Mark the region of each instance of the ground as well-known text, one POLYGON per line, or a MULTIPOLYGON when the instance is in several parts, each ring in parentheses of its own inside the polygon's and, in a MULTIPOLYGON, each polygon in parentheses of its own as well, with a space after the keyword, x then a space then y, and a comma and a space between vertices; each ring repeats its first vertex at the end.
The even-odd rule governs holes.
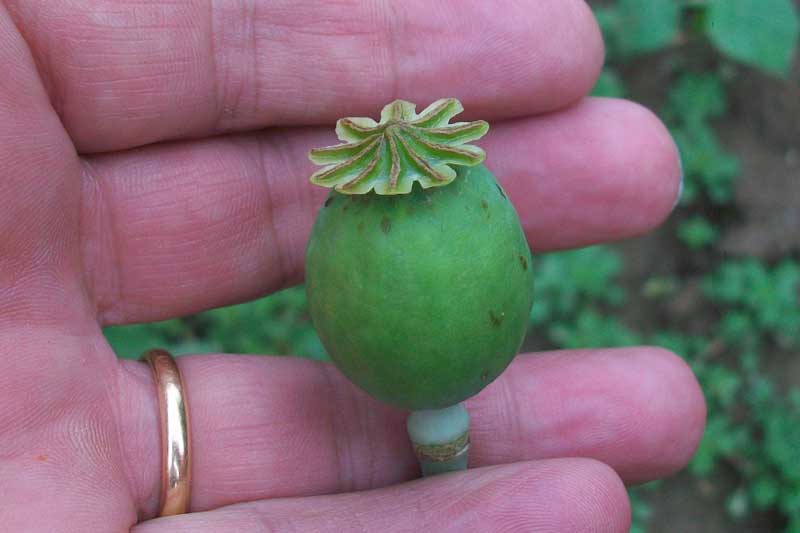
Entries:
MULTIPOLYGON (((768 262, 800 254, 800 52, 798 48, 789 82, 781 82, 748 68, 737 67, 729 82, 730 112, 714 124, 725 147, 740 159, 741 171, 735 186, 735 209, 720 213, 709 207, 705 214, 708 218, 724 221, 716 252, 737 257, 756 257, 768 262)), ((710 312, 697 296, 700 275, 708 259, 702 252, 691 258, 675 236, 675 228, 681 216, 680 208, 662 228, 650 235, 614 245, 625 256, 623 282, 630 299, 625 315, 625 322, 639 332, 677 326, 690 329, 708 318, 710 312), (645 281, 653 275, 676 276, 682 280, 681 289, 657 308, 640 294, 645 281)), ((698 479, 684 472, 669 479, 652 492, 646 491, 644 497, 651 505, 652 515, 647 530, 651 532, 760 532, 783 530, 783 521, 778 513, 754 513, 742 521, 733 520, 724 508, 728 495, 741 483, 735 468, 726 468, 707 479, 698 479)), ((676 54, 688 51, 671 50, 664 53, 633 61, 624 67, 623 75, 629 91, 628 96, 658 111, 663 104, 672 62, 676 54)), ((782 390, 800 386, 800 353, 779 351, 763 355, 766 372, 782 390)))

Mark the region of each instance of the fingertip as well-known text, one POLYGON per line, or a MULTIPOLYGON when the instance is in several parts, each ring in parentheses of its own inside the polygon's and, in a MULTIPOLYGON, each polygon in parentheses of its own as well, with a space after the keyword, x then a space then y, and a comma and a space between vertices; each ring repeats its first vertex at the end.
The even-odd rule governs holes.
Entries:
POLYGON ((638 413, 638 417, 629 419, 636 427, 627 432, 631 435, 630 450, 626 462, 620 465, 618 471, 628 482, 637 483, 671 475, 684 467, 691 459, 702 437, 705 425, 706 407, 703 394, 693 372, 683 359, 670 351, 659 347, 637 347, 628 352, 636 362, 631 361, 631 372, 637 372, 638 380, 634 382, 638 390, 630 390, 630 398, 637 403, 630 406, 630 411, 638 413), (644 374, 635 369, 648 368, 644 374))
POLYGON ((537 251, 578 247, 605 241, 614 241, 643 234, 661 224, 672 210, 679 192, 681 171, 677 148, 666 127, 653 113, 641 105, 619 99, 590 98, 560 112, 530 119, 511 121, 495 128, 483 144, 490 155, 488 165, 500 179, 518 211, 532 247, 537 251))
POLYGON ((670 475, 686 466, 693 456, 703 436, 707 412, 704 394, 694 373, 685 360, 671 351, 660 347, 650 347, 644 353, 655 374, 659 375, 665 389, 661 395, 663 411, 667 414, 661 427, 661 449, 670 451, 664 454, 665 460, 662 465, 662 476, 670 475))
POLYGON ((640 217, 636 231, 642 233, 654 228, 663 223, 675 207, 681 191, 682 175, 680 156, 676 143, 666 126, 652 110, 638 103, 626 100, 604 98, 599 100, 606 108, 606 112, 617 121, 616 135, 612 144, 613 155, 619 168, 636 169, 627 176, 631 187, 635 187, 640 193, 641 202, 640 217))
POLYGON ((591 98, 587 103, 595 118, 599 136, 604 138, 603 151, 596 154, 597 174, 607 180, 606 201, 607 217, 606 232, 616 228, 617 238, 637 236, 648 232, 662 224, 672 212, 680 192, 682 170, 677 146, 665 125, 651 110, 640 104, 627 100, 607 98, 591 98), (623 202, 636 208, 620 210, 615 209, 623 202))
POLYGON ((475 422, 471 432, 475 449, 474 460, 483 464, 571 456, 590 457, 611 465, 626 483, 640 483, 669 475, 686 466, 704 433, 705 405, 702 392, 691 370, 681 358, 662 348, 643 346, 619 349, 562 351, 518 357, 505 374, 468 405, 475 422), (510 435, 503 440, 496 437, 503 434, 510 435))
POLYGON ((578 488, 582 487, 584 496, 574 507, 575 528, 568 528, 573 531, 588 531, 629 532, 631 522, 631 510, 626 488, 621 478, 614 469, 605 463, 592 459, 575 459, 581 466, 581 476, 577 476, 578 488))
POLYGON ((547 487, 546 507, 561 513, 552 517, 557 526, 552 531, 581 531, 628 532, 630 525, 630 506, 625 485, 613 468, 600 461, 587 458, 564 458, 539 462, 539 471, 530 471, 530 481, 541 487, 547 487))

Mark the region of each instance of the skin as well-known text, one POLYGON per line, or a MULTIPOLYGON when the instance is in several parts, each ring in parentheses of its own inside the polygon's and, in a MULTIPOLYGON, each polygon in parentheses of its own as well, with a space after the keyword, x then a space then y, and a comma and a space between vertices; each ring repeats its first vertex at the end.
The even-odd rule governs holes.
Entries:
POLYGON ((328 123, 337 117, 369 113, 399 95, 421 103, 452 93, 476 116, 492 121, 492 133, 481 143, 516 208, 534 252, 631 237, 654 228, 669 214, 678 193, 680 172, 675 146, 656 117, 632 103, 584 98, 599 71, 603 54, 599 32, 586 5, 576 0, 510 2, 501 9, 480 0, 437 3, 412 1, 395 11, 384 2, 306 2, 296 8, 261 0, 250 3, 46 1, 0 1, 0 317, 0 525, 11 531, 128 531, 169 531, 362 529, 626 531, 630 512, 622 482, 639 482, 672 474, 689 460, 703 432, 705 409, 695 378, 679 357, 654 347, 519 355, 502 376, 467 404, 473 417, 474 469, 458 475, 406 482, 417 474, 405 436, 404 413, 376 403, 349 385, 330 365, 295 359, 225 355, 186 356, 179 361, 191 400, 194 454, 193 514, 155 520, 160 472, 157 414, 149 369, 137 362, 119 362, 101 336, 100 325, 163 319, 259 296, 302 279, 304 243, 326 192, 308 184, 307 149, 334 143, 328 123), (481 40, 465 40, 480 19, 481 40))

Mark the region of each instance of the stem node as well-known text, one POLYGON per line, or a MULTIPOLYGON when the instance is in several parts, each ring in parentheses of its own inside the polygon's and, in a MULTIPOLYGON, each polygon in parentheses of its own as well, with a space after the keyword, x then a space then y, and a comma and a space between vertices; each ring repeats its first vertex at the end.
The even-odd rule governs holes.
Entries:
POLYGON ((423 476, 427 476, 466 469, 468 462, 468 453, 470 445, 469 432, 469 414, 461 403, 442 409, 423 410, 413 411, 408 418, 407 427, 423 476))

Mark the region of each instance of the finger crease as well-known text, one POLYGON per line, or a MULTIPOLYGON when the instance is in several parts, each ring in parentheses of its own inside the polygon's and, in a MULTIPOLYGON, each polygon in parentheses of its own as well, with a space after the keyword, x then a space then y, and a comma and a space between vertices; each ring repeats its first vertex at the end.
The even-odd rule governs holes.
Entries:
POLYGON ((106 189, 98 178, 91 162, 87 157, 81 160, 82 166, 82 184, 79 240, 81 251, 81 260, 83 265, 84 285, 87 289, 96 314, 100 323, 116 321, 119 317, 113 316, 116 304, 122 300, 122 294, 120 266, 122 262, 116 220, 106 189))
POLYGON ((214 30, 214 3, 213 0, 208 3, 208 36, 209 58, 212 81, 213 101, 216 107, 212 124, 212 130, 216 131, 221 129, 225 112, 225 101, 224 87, 227 86, 227 71, 223 74, 219 72, 219 67, 217 59, 216 33, 214 30))
POLYGON ((286 157, 283 150, 279 147, 273 147, 267 148, 267 143, 263 135, 258 135, 256 140, 257 150, 256 156, 259 173, 265 184, 264 190, 266 198, 265 207, 266 228, 270 235, 271 245, 274 251, 278 273, 278 286, 283 287, 288 284, 290 277, 288 257, 286 251, 276 227, 275 211, 276 205, 272 192, 272 186, 270 182, 270 174, 265 160, 269 151, 277 155, 282 164, 286 167, 286 157))
POLYGON ((345 433, 342 422, 342 413, 346 411, 341 398, 341 390, 337 385, 333 375, 334 369, 333 365, 323 364, 320 367, 328 389, 327 396, 333 400, 328 403, 327 419, 331 443, 336 461, 336 468, 337 486, 340 491, 349 492, 353 484, 352 479, 347 477, 345 473, 351 471, 349 467, 352 463, 346 439, 340 437, 345 433))

